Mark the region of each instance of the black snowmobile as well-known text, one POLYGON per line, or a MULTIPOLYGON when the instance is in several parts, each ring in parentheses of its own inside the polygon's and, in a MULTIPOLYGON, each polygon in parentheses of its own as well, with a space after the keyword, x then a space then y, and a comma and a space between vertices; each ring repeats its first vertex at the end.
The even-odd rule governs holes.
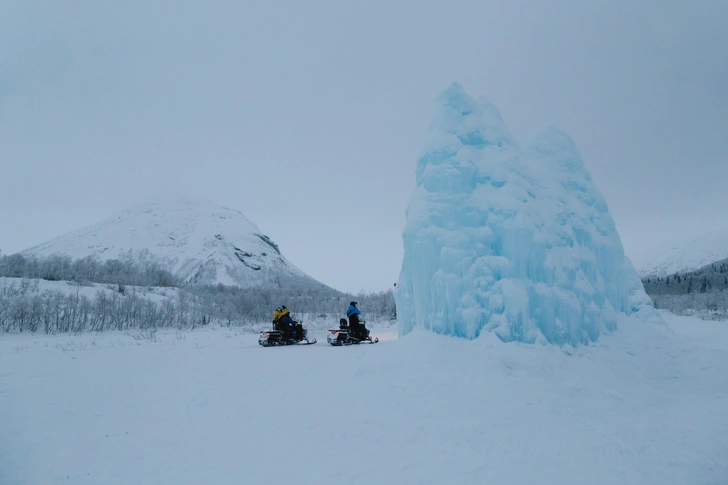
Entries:
MULTIPOLYGON (((333 346, 343 346, 361 344, 365 343, 368 344, 374 344, 380 340, 376 337, 373 340, 369 335, 369 330, 366 330, 366 338, 361 338, 362 336, 356 334, 349 325, 346 319, 341 318, 339 324, 339 329, 335 330, 328 330, 327 342, 333 346)), ((365 323, 362 319, 361 324, 365 323)))
POLYGON ((292 338, 287 331, 277 328, 274 322, 274 330, 260 331, 258 344, 264 347, 276 346, 299 345, 310 345, 316 343, 316 339, 310 340, 307 337, 307 330, 303 328, 302 324, 299 322, 300 327, 298 331, 302 333, 300 338, 292 338))

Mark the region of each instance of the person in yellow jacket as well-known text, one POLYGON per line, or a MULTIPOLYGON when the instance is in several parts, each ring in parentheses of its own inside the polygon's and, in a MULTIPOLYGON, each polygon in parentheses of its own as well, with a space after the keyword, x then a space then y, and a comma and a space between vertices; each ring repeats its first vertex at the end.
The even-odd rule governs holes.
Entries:
POLYGON ((279 321, 283 315, 283 311, 282 307, 279 307, 274 310, 274 318, 273 322, 276 324, 279 324, 279 321))
POLYGON ((286 337, 297 339, 303 338, 298 336, 298 328, 297 322, 293 320, 288 309, 283 304, 283 306, 276 308, 274 312, 274 320, 273 322, 278 330, 282 331, 286 337))

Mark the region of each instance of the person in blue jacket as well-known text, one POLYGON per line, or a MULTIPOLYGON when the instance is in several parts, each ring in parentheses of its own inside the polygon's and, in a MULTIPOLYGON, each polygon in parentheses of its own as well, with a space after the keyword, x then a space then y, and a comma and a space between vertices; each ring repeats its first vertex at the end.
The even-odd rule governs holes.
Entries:
POLYGON ((353 332, 353 336, 362 340, 366 339, 368 335, 368 332, 365 327, 363 318, 361 320, 361 313, 357 306, 357 302, 351 301, 349 306, 347 310, 347 316, 349 320, 349 326, 353 332))

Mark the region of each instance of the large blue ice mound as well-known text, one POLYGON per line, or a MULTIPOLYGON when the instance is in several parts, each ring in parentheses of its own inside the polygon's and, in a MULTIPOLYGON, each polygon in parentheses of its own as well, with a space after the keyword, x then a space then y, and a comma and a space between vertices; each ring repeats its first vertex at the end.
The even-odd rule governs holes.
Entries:
POLYGON ((474 339, 484 330, 495 332, 501 340, 576 344, 596 340, 601 334, 615 329, 619 313, 635 314, 645 319, 660 320, 624 251, 605 200, 594 184, 571 138, 554 127, 541 131, 522 150, 505 125, 498 110, 484 98, 475 101, 456 83, 438 97, 438 111, 430 128, 426 150, 416 165, 416 187, 407 211, 407 223, 403 233, 404 259, 396 294, 400 335, 420 326, 438 333, 474 339))

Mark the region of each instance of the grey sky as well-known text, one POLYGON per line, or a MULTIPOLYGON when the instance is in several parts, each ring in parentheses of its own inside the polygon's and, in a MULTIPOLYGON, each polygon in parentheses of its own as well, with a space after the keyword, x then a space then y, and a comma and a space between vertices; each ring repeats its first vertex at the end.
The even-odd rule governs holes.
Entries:
POLYGON ((473 96, 486 95, 501 111, 512 132, 522 143, 541 126, 556 125, 571 134, 610 206, 628 251, 678 231, 682 220, 699 227, 726 220, 728 160, 728 1, 604 1, 402 2, 374 1, 204 2, 129 0, 123 2, 6 0, 0 3, 0 249, 6 253, 18 251, 161 194, 182 193, 209 199, 240 210, 276 242, 291 261, 320 280, 342 290, 382 290, 397 280, 401 261, 404 211, 414 185, 414 168, 436 95, 456 80, 473 96))

